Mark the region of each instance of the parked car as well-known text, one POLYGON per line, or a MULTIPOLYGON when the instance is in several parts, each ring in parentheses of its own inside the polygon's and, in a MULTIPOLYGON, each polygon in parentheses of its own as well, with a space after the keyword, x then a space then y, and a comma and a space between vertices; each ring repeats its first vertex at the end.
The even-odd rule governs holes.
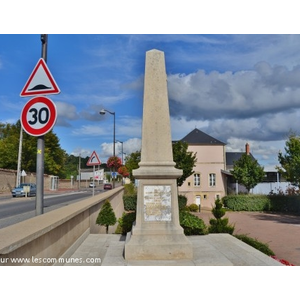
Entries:
POLYGON ((103 187, 105 191, 106 190, 111 190, 112 188, 112 184, 108 183, 105 183, 103 187))
POLYGON ((90 188, 95 188, 96 186, 96 184, 91 182, 89 185, 90 188))
POLYGON ((27 192, 27 196, 31 197, 36 195, 36 184, 32 183, 23 183, 16 187, 12 190, 12 197, 25 197, 27 192))

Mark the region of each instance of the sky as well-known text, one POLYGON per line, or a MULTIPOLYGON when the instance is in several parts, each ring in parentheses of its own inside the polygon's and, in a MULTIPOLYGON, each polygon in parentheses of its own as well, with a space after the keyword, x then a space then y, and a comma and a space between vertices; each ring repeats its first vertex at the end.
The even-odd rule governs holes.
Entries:
MULTIPOLYGON (((85 157, 95 151, 103 163, 113 152, 113 127, 115 118, 116 154, 121 157, 122 150, 127 155, 141 149, 141 136, 145 58, 146 50, 157 49, 164 52, 167 74, 172 140, 179 140, 196 128, 201 130, 226 144, 226 151, 244 151, 246 143, 249 143, 251 152, 261 165, 267 168, 278 164, 278 152, 283 150, 290 131, 299 134, 300 100, 300 35, 280 34, 48 34, 47 65, 62 93, 48 96, 55 104, 57 109, 57 120, 52 130, 58 136, 61 148, 69 154, 85 157), (116 114, 99 115, 101 108, 116 114)), ((41 47, 40 34, 0 34, 0 41, 0 123, 17 123, 24 105, 33 97, 20 97, 20 93, 41 56, 41 47)))

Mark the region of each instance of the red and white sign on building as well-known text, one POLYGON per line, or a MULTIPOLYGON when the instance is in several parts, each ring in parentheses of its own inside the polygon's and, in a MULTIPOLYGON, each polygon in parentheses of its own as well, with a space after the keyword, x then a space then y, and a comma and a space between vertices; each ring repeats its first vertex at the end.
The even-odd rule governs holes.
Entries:
POLYGON ((46 61, 42 58, 40 58, 37 64, 32 72, 23 89, 19 96, 24 97, 42 95, 59 94, 60 90, 47 66, 46 61))

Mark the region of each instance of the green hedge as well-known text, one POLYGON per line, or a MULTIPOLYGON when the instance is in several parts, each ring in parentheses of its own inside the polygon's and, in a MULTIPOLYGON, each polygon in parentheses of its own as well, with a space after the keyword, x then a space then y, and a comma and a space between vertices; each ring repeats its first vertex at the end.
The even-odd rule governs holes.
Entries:
POLYGON ((137 194, 134 194, 130 195, 123 195, 123 199, 124 209, 126 211, 136 211, 137 201, 137 194))
POLYGON ((270 210, 277 212, 291 213, 300 215, 300 197, 299 195, 295 196, 273 195, 269 196, 269 197, 271 205, 270 210))
POLYGON ((133 223, 135 222, 136 218, 136 212, 131 212, 127 213, 123 213, 122 217, 118 219, 118 226, 115 233, 125 235, 132 230, 133 223))
POLYGON ((179 211, 185 209, 186 205, 187 205, 187 197, 183 195, 178 195, 178 201, 179 211))
POLYGON ((184 230, 184 234, 187 235, 205 235, 208 233, 207 228, 203 220, 187 211, 181 210, 179 213, 180 225, 184 230))
POLYGON ((231 210, 236 211, 272 211, 277 212, 290 213, 300 215, 300 195, 295 196, 279 195, 230 195, 222 198, 223 203, 225 207, 231 210))
POLYGON ((275 255, 273 251, 270 249, 268 244, 264 243, 261 242, 254 238, 252 238, 246 235, 241 234, 241 235, 236 234, 238 235, 233 235, 233 236, 249 245, 265 254, 269 256, 273 256, 275 255))
POLYGON ((266 211, 270 210, 270 200, 267 195, 230 195, 222 198, 222 199, 224 206, 234 211, 266 211))

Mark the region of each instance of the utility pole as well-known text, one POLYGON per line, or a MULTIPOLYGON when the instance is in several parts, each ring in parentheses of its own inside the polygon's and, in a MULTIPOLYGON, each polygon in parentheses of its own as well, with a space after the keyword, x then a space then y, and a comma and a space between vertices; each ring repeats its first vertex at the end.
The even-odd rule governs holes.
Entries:
POLYGON ((79 153, 79 157, 78 172, 78 188, 80 191, 81 183, 81 153, 79 153))
POLYGON ((21 175, 21 164, 22 150, 23 134, 23 130, 22 125, 20 131, 19 146, 18 159, 17 172, 16 187, 18 187, 20 185, 21 181, 20 179, 21 175))
MULTIPOLYGON (((45 146, 44 135, 42 136, 38 136, 37 141, 37 149, 36 170, 36 184, 37 188, 36 193, 36 215, 40 215, 44 213, 44 152, 45 146)), ((48 35, 46 34, 41 34, 41 38, 42 48, 41 56, 47 63, 47 51, 48 35)))

